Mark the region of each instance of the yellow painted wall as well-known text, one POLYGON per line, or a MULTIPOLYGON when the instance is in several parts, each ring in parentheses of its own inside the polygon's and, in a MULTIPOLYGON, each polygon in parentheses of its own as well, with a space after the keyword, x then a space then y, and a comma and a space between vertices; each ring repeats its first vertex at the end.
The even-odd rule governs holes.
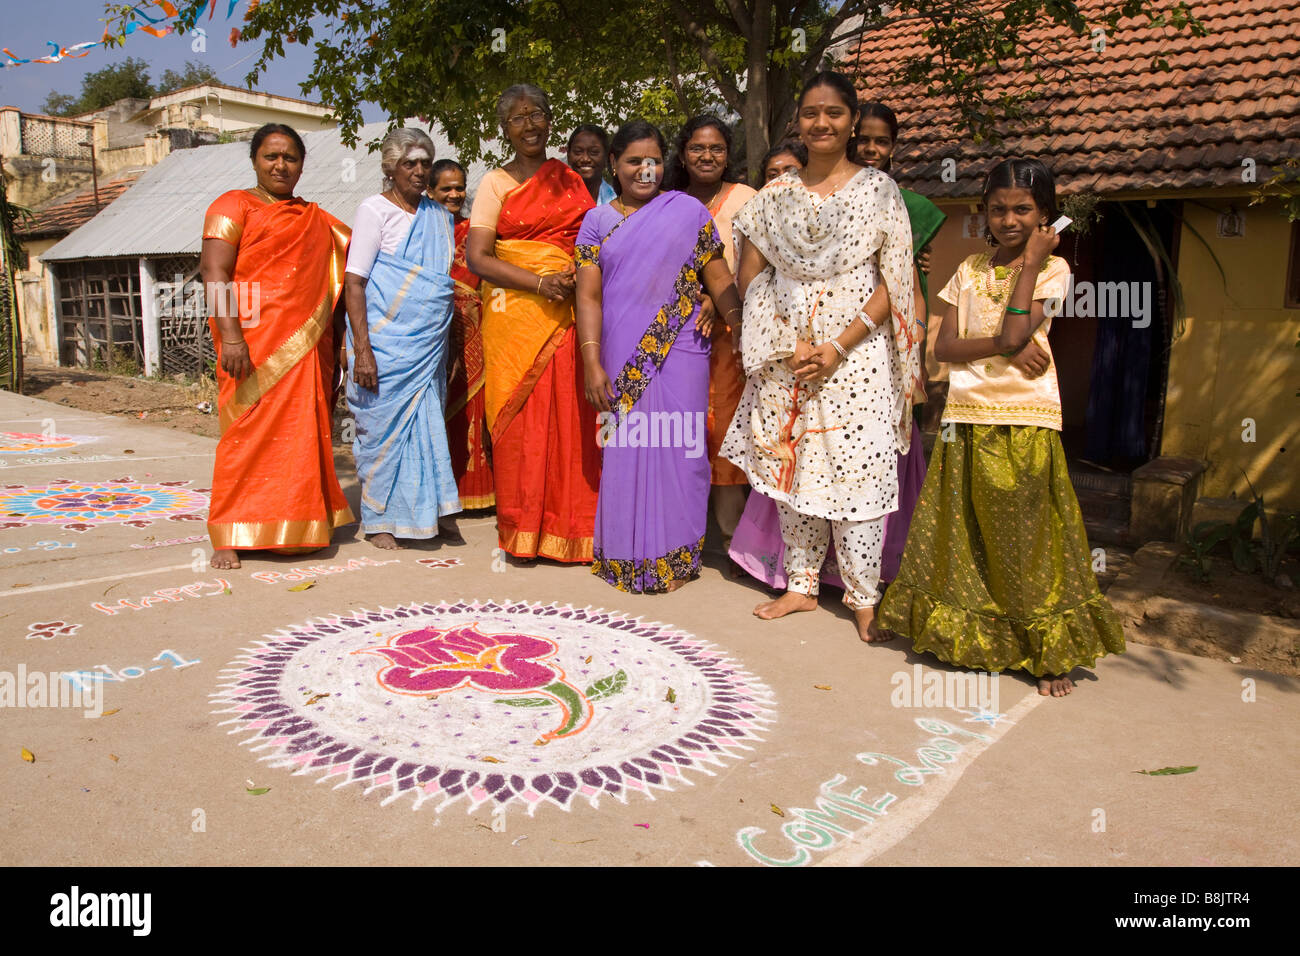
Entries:
POLYGON ((1179 274, 1186 300, 1187 320, 1183 335, 1174 342, 1170 361, 1162 455, 1207 459, 1209 466, 1200 494, 1209 497, 1249 496, 1243 469, 1271 508, 1300 509, 1300 365, 1300 350, 1295 347, 1300 327, 1300 310, 1284 309, 1284 290, 1292 227, 1274 204, 1249 207, 1239 198, 1235 206, 1246 218, 1242 238, 1216 238, 1218 214, 1228 209, 1228 201, 1184 204, 1185 221, 1204 238, 1227 274, 1226 286, 1205 245, 1184 229, 1179 252, 1179 274), (1255 421, 1254 442, 1248 439, 1246 419, 1255 421))

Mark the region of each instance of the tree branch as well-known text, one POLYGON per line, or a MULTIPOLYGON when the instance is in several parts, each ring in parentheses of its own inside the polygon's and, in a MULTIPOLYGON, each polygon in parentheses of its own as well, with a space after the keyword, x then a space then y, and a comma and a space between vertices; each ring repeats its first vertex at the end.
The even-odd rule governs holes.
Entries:
POLYGON ((752 35, 752 19, 742 0, 725 0, 734 21, 742 35, 748 37, 752 35))
POLYGON ((683 6, 679 0, 669 0, 669 4, 686 34, 694 41, 701 57, 713 76, 728 106, 739 113, 743 113, 744 100, 735 81, 735 77, 730 74, 713 48, 705 30, 683 6))

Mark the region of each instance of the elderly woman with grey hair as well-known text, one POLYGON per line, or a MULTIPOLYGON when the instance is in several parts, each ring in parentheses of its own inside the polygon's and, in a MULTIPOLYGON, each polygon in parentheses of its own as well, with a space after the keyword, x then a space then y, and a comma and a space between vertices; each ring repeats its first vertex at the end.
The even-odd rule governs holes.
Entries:
POLYGON ((469 268, 482 278, 485 412, 490 432, 500 548, 524 560, 540 556, 566 562, 591 563, 600 460, 595 440, 596 413, 586 398, 574 322, 575 242, 584 214, 595 205, 583 179, 565 163, 546 156, 552 116, 545 92, 523 83, 507 89, 498 100, 498 120, 515 153, 503 167, 489 172, 479 185, 471 215, 466 250, 469 268))
POLYGON ((383 193, 364 199, 358 209, 344 277, 344 295, 348 314, 347 363, 353 372, 347 386, 347 398, 356 423, 354 454, 361 489, 362 530, 379 549, 398 549, 397 538, 422 539, 438 535, 440 517, 461 510, 447 443, 444 410, 448 334, 452 317, 454 283, 449 274, 454 248, 452 214, 426 196, 434 155, 434 144, 422 130, 399 128, 390 132, 381 144, 381 167, 385 177, 383 193))

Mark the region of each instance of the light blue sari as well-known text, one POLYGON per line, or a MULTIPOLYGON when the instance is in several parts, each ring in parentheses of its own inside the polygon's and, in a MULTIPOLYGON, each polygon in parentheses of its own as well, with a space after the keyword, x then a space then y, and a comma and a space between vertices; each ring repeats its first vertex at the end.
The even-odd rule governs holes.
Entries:
MULTIPOLYGON (((367 534, 389 532, 396 537, 423 538, 437 536, 439 516, 461 511, 457 485, 450 461, 444 414, 448 336, 452 319, 454 283, 449 274, 454 247, 452 216, 445 208, 422 196, 410 232, 395 254, 379 253, 365 287, 369 338, 378 369, 378 391, 363 389, 349 378, 346 396, 356 422, 354 456, 362 489, 361 506, 362 531, 367 534)), ((356 361, 350 325, 347 336, 349 363, 356 361)))

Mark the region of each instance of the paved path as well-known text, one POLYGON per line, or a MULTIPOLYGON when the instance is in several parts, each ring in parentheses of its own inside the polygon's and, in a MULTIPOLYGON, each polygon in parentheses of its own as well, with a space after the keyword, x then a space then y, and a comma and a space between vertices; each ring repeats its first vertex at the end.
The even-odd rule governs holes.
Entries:
POLYGON ((1038 698, 1031 682, 1012 676, 960 688, 939 664, 896 645, 862 646, 839 605, 765 624, 749 615, 764 590, 726 580, 716 567, 675 595, 640 597, 618 593, 580 567, 520 567, 500 559, 490 518, 462 521, 465 542, 383 554, 345 528, 330 550, 309 556, 252 558, 234 573, 207 569, 203 519, 214 443, 196 436, 0 393, 0 700, 0 864, 601 864, 624 865, 1097 864, 1212 865, 1280 864, 1297 858, 1295 728, 1300 717, 1300 681, 1135 644, 1084 677, 1068 700, 1038 698), (1178 776, 1143 776, 1134 771, 1189 765, 1200 769, 1178 776))

